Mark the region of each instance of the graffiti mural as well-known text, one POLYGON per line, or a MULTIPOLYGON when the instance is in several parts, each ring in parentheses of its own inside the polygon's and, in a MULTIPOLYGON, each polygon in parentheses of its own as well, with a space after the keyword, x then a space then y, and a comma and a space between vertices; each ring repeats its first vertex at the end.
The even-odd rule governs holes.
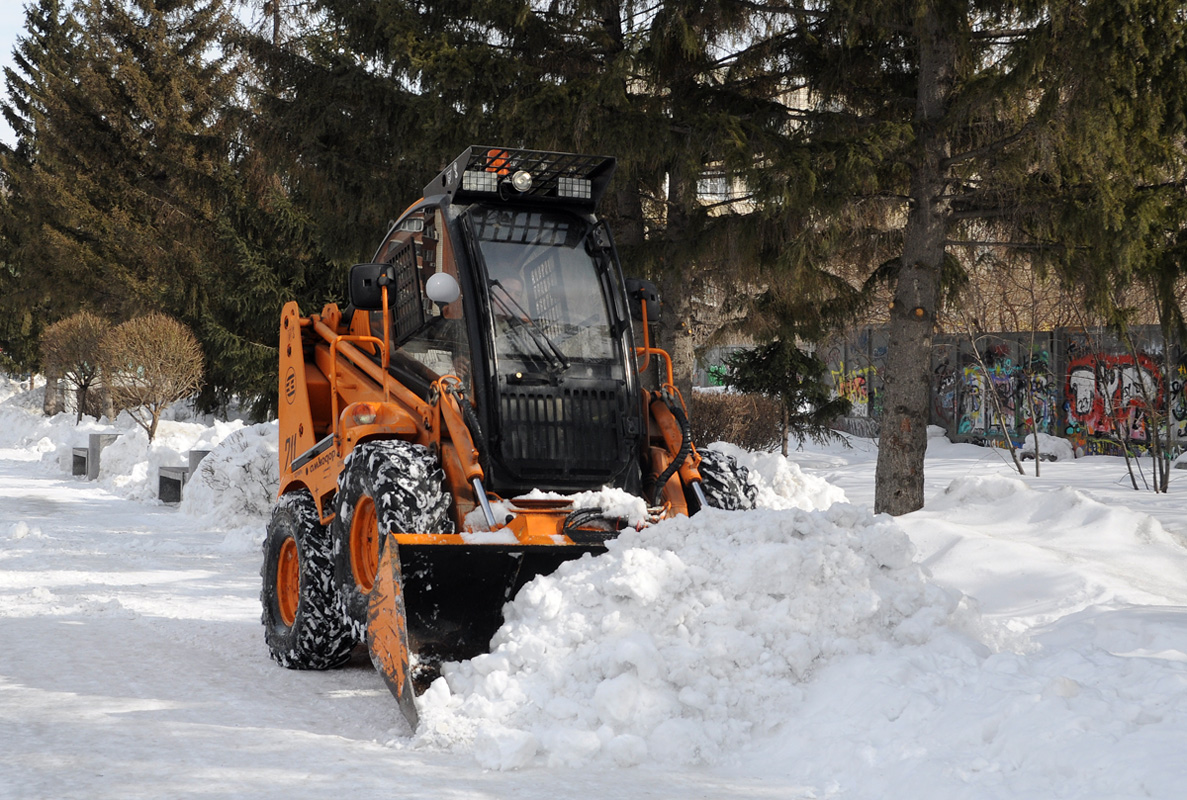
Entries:
POLYGON ((960 379, 958 372, 953 366, 950 357, 944 356, 933 369, 932 385, 933 417, 937 424, 947 428, 953 426, 956 422, 957 389, 960 379))
MULTIPOLYGON (((1120 454, 1122 441, 1132 450, 1144 450, 1153 436, 1152 419, 1167 420, 1158 434, 1169 437, 1167 454, 1176 456, 1187 442, 1187 356, 1181 346, 1164 344, 1160 331, 1151 327, 1131 330, 1139 356, 1131 357, 1126 346, 1103 329, 1061 329, 1045 332, 1010 332, 989 334, 975 338, 938 334, 932 350, 930 424, 941 425, 951 434, 973 441, 1001 441, 1005 436, 1021 445, 1032 430, 1065 437, 1082 453, 1120 454), (1171 368, 1163 375, 1164 358, 1171 358, 1171 368)), ((887 354, 886 332, 867 328, 844 340, 831 342, 824 351, 836 393, 854 405, 850 416, 835 423, 838 428, 856 431, 875 427, 881 415, 882 396, 879 370, 887 354)))
POLYGON ((843 362, 838 362, 838 369, 829 369, 833 380, 835 396, 849 400, 851 404, 850 417, 866 417, 871 416, 871 383, 876 371, 874 367, 867 367, 847 370, 843 362))
POLYGON ((1187 397, 1185 397, 1185 388, 1187 388, 1187 358, 1181 357, 1174 371, 1172 372, 1168 394, 1169 416, 1169 423, 1173 437, 1177 439, 1187 439, 1187 397))
POLYGON ((1055 383, 1051 376, 1049 352, 1040 347, 1028 356, 1024 354, 1016 361, 1012 356, 1013 348, 1006 343, 986 348, 979 360, 966 353, 958 382, 959 414, 956 429, 958 433, 972 435, 1007 435, 1019 442, 1033 430, 1050 433, 1055 430, 1058 405, 1055 383))
POLYGON ((1158 365, 1152 356, 1140 354, 1135 358, 1126 354, 1089 353, 1069 360, 1064 390, 1067 416, 1066 435, 1090 451, 1088 446, 1094 438, 1143 444, 1149 439, 1150 410, 1164 407, 1165 397, 1162 379, 1158 365))

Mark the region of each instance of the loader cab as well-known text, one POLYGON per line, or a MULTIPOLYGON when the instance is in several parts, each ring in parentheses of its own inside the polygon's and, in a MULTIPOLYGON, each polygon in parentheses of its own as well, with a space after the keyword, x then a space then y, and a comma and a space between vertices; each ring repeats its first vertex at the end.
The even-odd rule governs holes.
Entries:
POLYGON ((487 490, 512 497, 535 488, 567 492, 598 489, 607 484, 639 492, 644 432, 630 318, 622 275, 609 233, 592 212, 613 171, 614 159, 491 148, 470 148, 425 189, 425 198, 397 220, 374 261, 403 258, 417 275, 409 284, 407 313, 393 312, 393 368, 416 373, 424 390, 433 374, 457 374, 476 412, 486 444, 487 490), (436 271, 456 276, 462 295, 450 305, 431 302, 425 292, 424 283, 436 271), (526 173, 517 188, 511 180, 526 173))

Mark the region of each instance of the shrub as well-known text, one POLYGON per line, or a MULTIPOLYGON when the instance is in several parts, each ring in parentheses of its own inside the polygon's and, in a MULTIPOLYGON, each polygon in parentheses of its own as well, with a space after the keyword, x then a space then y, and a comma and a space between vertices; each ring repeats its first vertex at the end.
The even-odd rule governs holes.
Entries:
POLYGON ((770 451, 780 446, 780 410, 778 401, 760 394, 746 394, 719 392, 699 392, 693 391, 689 410, 692 439, 695 444, 704 445, 717 441, 726 441, 748 450, 770 451))
POLYGON ((186 326, 162 314, 154 313, 121 324, 110 331, 101 345, 101 360, 109 390, 117 406, 128 411, 147 432, 150 442, 154 438, 161 414, 171 404, 195 393, 200 386, 203 372, 203 355, 198 341, 186 326))
POLYGON ((100 356, 101 342, 111 328, 107 321, 87 311, 81 311, 70 317, 59 321, 44 329, 40 338, 42 368, 51 379, 61 378, 76 391, 77 413, 76 422, 80 421, 85 411, 94 410, 95 403, 88 396, 90 389, 99 380, 101 371, 100 356))

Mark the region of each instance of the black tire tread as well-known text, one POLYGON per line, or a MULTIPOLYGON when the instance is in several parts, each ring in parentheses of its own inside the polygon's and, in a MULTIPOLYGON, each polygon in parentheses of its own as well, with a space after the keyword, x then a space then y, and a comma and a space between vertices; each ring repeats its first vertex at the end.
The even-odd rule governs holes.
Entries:
POLYGON ((345 460, 338 487, 335 520, 331 523, 334 575, 339 614, 356 642, 364 641, 368 598, 358 587, 354 578, 349 550, 350 526, 356 504, 363 495, 374 499, 379 531, 453 533, 454 526, 450 513, 451 497, 445 489, 444 473, 436 456, 427 447, 401 440, 376 440, 357 445, 345 460))
POLYGON ((757 487, 751 482, 748 468, 738 464, 733 456, 713 450, 705 448, 698 451, 701 457, 700 471, 702 476, 702 490, 709 505, 715 508, 727 510, 750 510, 755 508, 757 496, 757 487))
POLYGON ((273 659, 286 668, 320 670, 342 666, 349 658, 354 644, 338 610, 339 604, 332 578, 331 542, 326 527, 321 524, 313 498, 306 489, 281 495, 273 509, 263 547, 261 602, 266 644, 273 659), (289 537, 296 539, 300 569, 300 595, 293 626, 284 625, 277 602, 275 581, 277 562, 281 545, 289 537))

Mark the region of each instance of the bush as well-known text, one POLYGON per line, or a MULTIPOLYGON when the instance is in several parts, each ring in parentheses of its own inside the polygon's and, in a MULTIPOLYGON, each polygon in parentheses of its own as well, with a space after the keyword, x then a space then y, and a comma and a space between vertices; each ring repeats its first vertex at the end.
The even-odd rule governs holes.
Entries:
POLYGON ((689 409, 692 438, 695 445, 702 446, 717 441, 726 441, 748 450, 769 451, 781 447, 779 402, 763 395, 716 392, 694 392, 689 409))
POLYGON ((85 412, 96 412, 102 405, 89 396, 89 390, 100 378, 100 345, 110 328, 106 320, 86 311, 82 311, 70 317, 59 321, 44 329, 40 338, 42 368, 52 380, 60 377, 75 390, 77 399, 77 423, 85 412))
POLYGON ((195 393, 200 386, 203 373, 203 355, 198 341, 186 326, 162 314, 154 313, 119 324, 103 340, 100 352, 106 382, 117 407, 127 410, 146 431, 150 441, 154 438, 161 414, 169 405, 195 393))

